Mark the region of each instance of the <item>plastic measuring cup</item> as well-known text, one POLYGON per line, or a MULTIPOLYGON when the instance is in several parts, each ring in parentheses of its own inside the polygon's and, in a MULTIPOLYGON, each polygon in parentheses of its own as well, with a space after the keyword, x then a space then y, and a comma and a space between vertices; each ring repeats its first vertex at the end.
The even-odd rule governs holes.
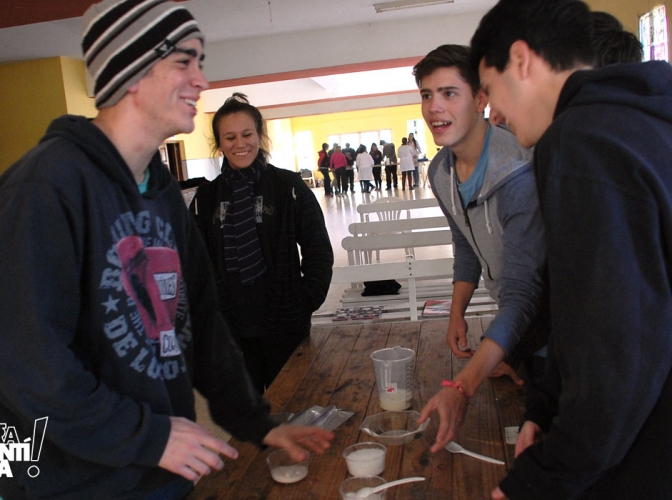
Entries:
POLYGON ((415 360, 415 352, 411 349, 394 346, 396 347, 383 349, 373 352, 370 356, 372 360, 379 396, 381 409, 396 411, 411 408, 413 379, 415 360))

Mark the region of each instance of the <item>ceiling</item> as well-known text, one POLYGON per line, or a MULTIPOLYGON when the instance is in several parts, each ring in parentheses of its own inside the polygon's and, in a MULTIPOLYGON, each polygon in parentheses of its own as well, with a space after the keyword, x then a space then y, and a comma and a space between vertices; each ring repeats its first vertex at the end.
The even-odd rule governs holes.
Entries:
MULTIPOLYGON (((191 0, 182 2, 193 14, 205 35, 207 43, 222 42, 356 25, 369 25, 383 22, 439 16, 466 14, 486 10, 495 4, 495 0, 454 0, 455 3, 412 8, 377 14, 372 5, 384 0, 191 0)), ((89 0, 0 0, 0 63, 58 56, 80 59, 81 15, 95 1, 89 0)), ((261 90, 259 84, 248 86, 247 91, 260 106, 275 106, 286 104, 282 101, 298 102, 287 91, 289 85, 305 99, 314 94, 317 100, 347 98, 352 96, 417 91, 407 60, 398 68, 377 69, 373 72, 361 71, 345 74, 324 75, 268 84, 261 90), (396 82, 383 89, 378 85, 370 85, 375 81, 396 82), (395 72, 403 77, 385 78, 386 71, 395 72)))

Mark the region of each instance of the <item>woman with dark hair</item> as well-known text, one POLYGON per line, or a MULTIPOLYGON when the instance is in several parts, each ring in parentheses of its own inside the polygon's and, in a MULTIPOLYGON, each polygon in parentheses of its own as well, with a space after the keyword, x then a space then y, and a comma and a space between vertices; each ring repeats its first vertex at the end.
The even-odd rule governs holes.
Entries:
POLYGON ((414 133, 409 133, 408 138, 408 144, 412 149, 414 169, 413 174, 413 181, 414 179, 413 187, 418 187, 420 179, 419 170, 419 159, 421 152, 420 146, 414 136, 414 133))
POLYGON ((347 193, 347 157, 342 153, 342 149, 340 146, 336 145, 333 152, 330 156, 330 167, 335 174, 336 186, 336 192, 337 196, 345 196, 347 193))
POLYGON ((333 253, 321 208, 312 192, 297 173, 277 168, 268 163, 268 139, 261 114, 242 94, 234 93, 216 113, 213 119, 214 152, 223 154, 221 174, 210 183, 200 186, 190 207, 205 240, 216 274, 221 309, 241 348, 249 371, 258 390, 262 392, 267 388, 300 342, 310 334, 312 312, 318 309, 326 298, 332 275, 333 253))
POLYGON ((371 144, 370 154, 374 161, 373 170, 372 170, 375 186, 375 190, 381 190, 382 186, 382 164, 383 154, 378 148, 377 144, 375 142, 371 144))
POLYGON ((328 150, 328 143, 323 143, 322 148, 318 153, 318 167, 320 172, 323 176, 324 180, 324 188, 326 197, 333 197, 333 194, 331 184, 330 170, 328 150))

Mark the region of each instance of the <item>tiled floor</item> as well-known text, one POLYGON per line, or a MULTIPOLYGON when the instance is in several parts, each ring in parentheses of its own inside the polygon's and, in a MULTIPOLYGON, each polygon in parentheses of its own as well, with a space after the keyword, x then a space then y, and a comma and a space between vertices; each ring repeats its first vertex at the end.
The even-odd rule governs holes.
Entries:
MULTIPOLYGON (((347 253, 341 246, 341 240, 349 235, 348 228, 349 224, 360 221, 356 208, 363 203, 370 203, 380 198, 394 196, 407 200, 433 198, 434 196, 429 186, 425 187, 420 186, 411 190, 402 191, 401 187, 386 192, 384 185, 382 191, 375 191, 369 194, 363 194, 357 182, 354 192, 342 197, 335 196, 331 198, 325 197, 323 188, 314 188, 313 191, 323 210, 334 253, 335 261, 334 266, 348 266, 347 253)), ((332 285, 325 302, 317 313, 333 312, 341 306, 339 300, 346 285, 332 285)), ((416 258, 432 258, 449 257, 443 249, 425 248, 416 249, 416 258)), ((403 250, 382 252, 380 261, 391 262, 404 260, 403 250)), ((424 217, 443 215, 439 208, 416 210, 415 216, 424 217)))

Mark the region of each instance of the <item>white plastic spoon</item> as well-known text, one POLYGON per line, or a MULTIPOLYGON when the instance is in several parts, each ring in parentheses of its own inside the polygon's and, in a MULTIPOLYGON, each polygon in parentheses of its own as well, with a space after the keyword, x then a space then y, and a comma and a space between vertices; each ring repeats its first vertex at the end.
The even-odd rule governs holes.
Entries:
POLYGON ((465 449, 460 445, 451 440, 445 447, 446 449, 452 453, 462 453, 472 457, 478 459, 496 464, 504 465, 506 464, 502 461, 472 452, 465 449))
POLYGON ((393 481, 374 488, 370 487, 365 487, 357 491, 355 496, 352 498, 361 499, 365 499, 369 496, 384 490, 391 487, 411 482, 422 481, 426 479, 423 477, 411 477, 393 481))

